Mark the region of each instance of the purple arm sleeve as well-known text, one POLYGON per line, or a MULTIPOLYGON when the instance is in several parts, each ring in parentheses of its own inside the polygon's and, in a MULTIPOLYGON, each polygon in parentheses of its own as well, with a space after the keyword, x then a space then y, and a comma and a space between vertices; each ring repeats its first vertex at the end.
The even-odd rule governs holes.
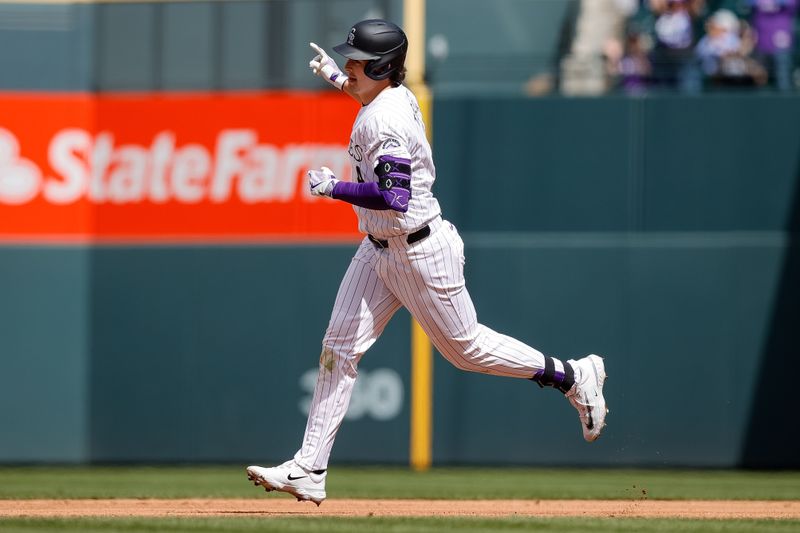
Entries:
POLYGON ((338 181, 331 192, 331 198, 345 201, 352 204, 369 209, 380 210, 392 209, 403 213, 407 212, 410 195, 410 190, 399 187, 384 189, 374 182, 357 183, 338 181))
POLYGON ((365 208, 379 210, 386 210, 390 208, 376 182, 355 183, 343 181, 339 181, 334 187, 330 197, 344 201, 365 208))

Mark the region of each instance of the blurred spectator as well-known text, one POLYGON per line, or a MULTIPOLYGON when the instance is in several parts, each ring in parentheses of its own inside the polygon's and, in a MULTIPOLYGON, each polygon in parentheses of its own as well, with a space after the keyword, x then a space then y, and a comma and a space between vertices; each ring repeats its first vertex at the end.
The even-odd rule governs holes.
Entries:
POLYGON ((677 87, 686 92, 698 92, 701 88, 701 81, 694 54, 695 36, 695 22, 705 6, 704 0, 650 0, 650 8, 657 17, 654 25, 655 43, 651 56, 654 83, 660 86, 677 87))
POLYGON ((642 94, 646 92, 652 72, 652 68, 648 54, 651 44, 649 37, 643 33, 632 31, 626 36, 625 44, 620 46, 615 42, 608 42, 606 49, 609 73, 616 79, 616 85, 625 93, 631 95, 642 94))
POLYGON ((706 21, 706 35, 697 43, 696 52, 703 73, 710 86, 750 86, 756 84, 763 84, 767 81, 762 67, 748 55, 752 49, 751 39, 747 37, 749 30, 732 11, 725 9, 719 9, 706 21))
POLYGON ((610 43, 619 43, 623 35, 626 19, 636 11, 639 6, 639 0, 581 0, 580 9, 575 24, 574 35, 567 54, 562 58, 560 67, 561 71, 560 87, 562 92, 569 95, 595 95, 607 92, 612 82, 604 65, 604 55, 610 43))
POLYGON ((745 0, 751 9, 750 21, 756 38, 754 55, 768 71, 778 90, 787 91, 792 88, 792 79, 795 17, 798 9, 798 0, 745 0))

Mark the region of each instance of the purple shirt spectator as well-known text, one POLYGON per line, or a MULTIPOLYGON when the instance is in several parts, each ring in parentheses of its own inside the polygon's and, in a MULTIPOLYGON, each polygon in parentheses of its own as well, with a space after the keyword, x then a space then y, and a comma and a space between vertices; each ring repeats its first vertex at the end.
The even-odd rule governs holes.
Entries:
POLYGON ((646 92, 650 71, 650 67, 649 62, 646 57, 629 56, 625 56, 619 60, 618 69, 621 79, 620 85, 626 94, 640 94, 646 92))
POLYGON ((798 0, 747 0, 753 9, 751 23, 757 34, 756 48, 759 52, 770 55, 792 49, 794 37, 794 19, 798 6, 798 0))

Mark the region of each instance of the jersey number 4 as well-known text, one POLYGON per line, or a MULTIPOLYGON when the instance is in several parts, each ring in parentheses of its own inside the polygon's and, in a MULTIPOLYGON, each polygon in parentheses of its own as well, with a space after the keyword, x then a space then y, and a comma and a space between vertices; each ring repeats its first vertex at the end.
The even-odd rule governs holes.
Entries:
POLYGON ((360 166, 356 166, 357 182, 360 183, 364 183, 364 181, 361 170, 360 171, 360 166))

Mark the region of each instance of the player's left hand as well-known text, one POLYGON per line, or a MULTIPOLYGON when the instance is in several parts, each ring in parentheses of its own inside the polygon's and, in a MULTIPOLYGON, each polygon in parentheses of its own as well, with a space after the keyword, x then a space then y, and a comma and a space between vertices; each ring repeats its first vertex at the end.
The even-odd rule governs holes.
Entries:
POLYGON ((308 170, 310 193, 315 196, 322 196, 331 197, 332 192, 335 185, 339 181, 328 167, 323 167, 319 170, 308 170))
POLYGON ((314 74, 319 76, 338 89, 342 90, 344 84, 347 79, 347 75, 343 73, 334 60, 319 46, 312 42, 310 46, 318 54, 309 62, 309 66, 314 74))

